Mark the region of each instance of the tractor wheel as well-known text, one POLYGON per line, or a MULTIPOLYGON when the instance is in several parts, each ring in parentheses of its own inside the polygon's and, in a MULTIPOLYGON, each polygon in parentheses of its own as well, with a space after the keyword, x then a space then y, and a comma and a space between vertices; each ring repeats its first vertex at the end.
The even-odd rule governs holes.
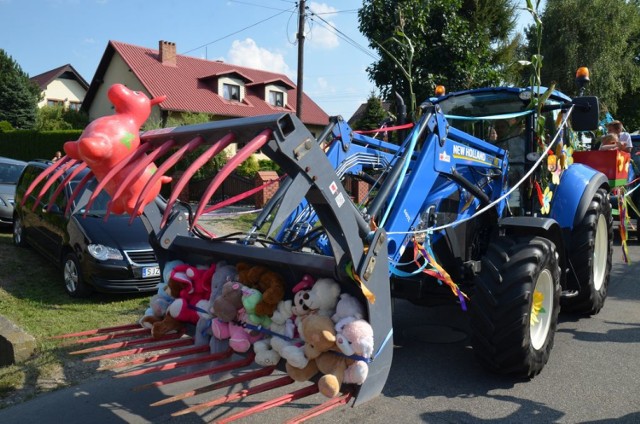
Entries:
POLYGON ((563 311, 594 315, 598 313, 603 306, 606 299, 612 261, 613 223, 610 204, 607 191, 602 187, 595 194, 583 219, 573 230, 571 235, 570 252, 571 269, 568 275, 568 287, 579 287, 577 294, 571 297, 563 297, 562 302, 563 311))
POLYGON ((473 349, 477 359, 492 371, 529 378, 538 374, 547 362, 553 343, 558 320, 560 292, 560 271, 555 244, 544 237, 500 237, 490 244, 487 253, 482 260, 482 269, 476 278, 470 306, 473 349))

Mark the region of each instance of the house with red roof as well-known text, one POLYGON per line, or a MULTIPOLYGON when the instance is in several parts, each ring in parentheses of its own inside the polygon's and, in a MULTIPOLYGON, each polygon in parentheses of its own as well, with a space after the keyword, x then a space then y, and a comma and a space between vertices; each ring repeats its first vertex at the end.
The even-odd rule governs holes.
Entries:
MULTIPOLYGON (((113 107, 107 98, 107 88, 116 83, 122 83, 131 89, 143 92, 151 98, 166 95, 166 100, 153 108, 150 120, 166 123, 168 117, 188 112, 209 114, 213 120, 246 117, 284 112, 295 112, 297 93, 296 86, 286 75, 229 64, 219 61, 213 61, 176 54, 176 43, 160 40, 158 50, 128 44, 116 41, 109 41, 86 95, 82 108, 89 113, 90 119, 112 114, 113 107)), ((318 134, 328 123, 328 116, 311 98, 303 94, 301 119, 313 133, 318 134)))
POLYGON ((70 64, 67 64, 30 78, 30 80, 34 82, 40 87, 42 94, 42 98, 37 107, 52 106, 63 106, 70 109, 76 110, 80 110, 82 103, 89 88, 89 84, 86 81, 70 64))

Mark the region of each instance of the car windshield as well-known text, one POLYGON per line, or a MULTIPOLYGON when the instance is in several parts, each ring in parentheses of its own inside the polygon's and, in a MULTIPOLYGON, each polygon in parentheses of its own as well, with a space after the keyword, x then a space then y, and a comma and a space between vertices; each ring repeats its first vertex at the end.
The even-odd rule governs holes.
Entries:
MULTIPOLYGON (((82 190, 74 200, 74 210, 78 213, 85 214, 85 207, 97 185, 95 178, 86 184, 82 190)), ((93 202, 89 210, 90 214, 102 216, 105 215, 111 198, 105 190, 102 190, 93 202)), ((80 181, 73 181, 70 183, 71 193, 75 190, 79 182, 80 181)))
POLYGON ((5 184, 16 184, 23 170, 25 165, 17 164, 4 163, 0 163, 0 183, 5 184))

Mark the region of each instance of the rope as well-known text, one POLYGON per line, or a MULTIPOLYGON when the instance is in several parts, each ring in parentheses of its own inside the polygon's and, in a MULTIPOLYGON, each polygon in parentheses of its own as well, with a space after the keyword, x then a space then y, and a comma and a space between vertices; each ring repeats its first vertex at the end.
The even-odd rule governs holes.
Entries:
POLYGON ((469 217, 440 226, 427 228, 422 230, 409 231, 389 232, 386 234, 391 235, 398 235, 431 233, 445 229, 450 227, 454 227, 477 217, 486 212, 492 208, 513 193, 521 184, 525 182, 528 178, 538 167, 541 162, 545 159, 548 154, 550 146, 555 144, 559 135, 565 126, 573 108, 573 105, 563 119, 562 124, 551 141, 545 146, 540 157, 530 169, 522 178, 521 180, 512 187, 504 194, 491 203, 477 211, 476 213, 469 217))

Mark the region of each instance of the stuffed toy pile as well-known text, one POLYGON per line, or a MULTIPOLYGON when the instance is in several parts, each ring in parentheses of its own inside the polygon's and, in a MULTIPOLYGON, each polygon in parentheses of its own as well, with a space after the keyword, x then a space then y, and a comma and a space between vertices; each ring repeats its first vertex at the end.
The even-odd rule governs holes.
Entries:
POLYGON ((362 384, 368 376, 368 362, 372 359, 374 343, 373 329, 366 319, 366 308, 354 295, 341 291, 341 284, 330 278, 317 278, 305 273, 298 282, 289 286, 280 274, 264 266, 240 262, 235 265, 222 261, 206 266, 196 266, 173 260, 164 265, 163 280, 158 287, 158 293, 151 297, 150 305, 140 323, 151 330, 154 337, 181 330, 189 324, 196 325, 195 343, 199 345, 209 344, 213 353, 229 348, 241 355, 253 348, 256 363, 262 366, 275 366, 284 361, 287 374, 298 382, 312 379, 319 373, 318 384, 321 393, 331 399, 340 393, 342 384, 362 384))

